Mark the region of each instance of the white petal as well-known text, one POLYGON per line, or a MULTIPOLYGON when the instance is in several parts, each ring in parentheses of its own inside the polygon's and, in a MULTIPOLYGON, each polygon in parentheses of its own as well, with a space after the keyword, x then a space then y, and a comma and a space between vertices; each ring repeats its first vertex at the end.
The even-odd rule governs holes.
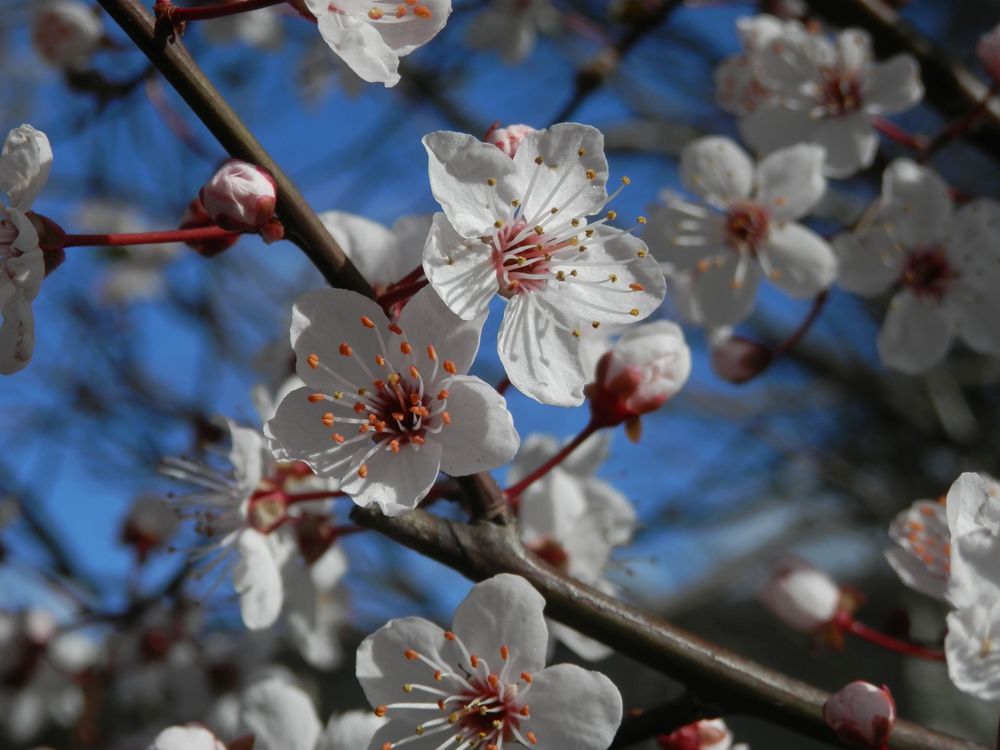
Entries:
POLYGON ((455 314, 464 319, 468 320, 487 314, 490 302, 499 290, 496 268, 492 260, 492 248, 476 239, 465 239, 454 230, 444 213, 436 213, 424 248, 423 269, 432 286, 455 314))
POLYGON ((822 148, 813 144, 799 144, 770 154, 758 165, 756 175, 756 202, 766 205, 772 218, 779 221, 784 221, 796 219, 808 213, 824 195, 827 184, 822 172, 826 155, 822 148))
POLYGON ((225 750, 225 745, 220 741, 205 727, 195 724, 190 724, 181 726, 172 726, 160 732, 153 741, 147 750, 225 750))
POLYGON ((400 264, 397 259, 397 245, 395 235, 379 223, 358 215, 339 211, 326 211, 318 215, 321 221, 365 279, 372 285, 384 285, 397 281, 414 266, 398 274, 400 264))
POLYGON ((837 274, 837 260, 830 246, 819 235, 799 224, 791 222, 771 229, 767 243, 763 249, 769 263, 770 280, 791 296, 801 298, 814 296, 831 285, 837 274))
POLYGON ((471 366, 479 347, 481 330, 485 320, 485 314, 466 320, 453 313, 432 287, 425 287, 410 299, 399 316, 398 325, 406 332, 407 338, 414 349, 413 360, 425 373, 431 369, 434 362, 427 357, 427 346, 433 346, 440 360, 452 360, 458 374, 465 374, 471 366))
POLYGON ((878 114, 893 114, 907 109, 923 99, 924 88, 921 82, 919 66, 916 60, 908 54, 899 54, 886 61, 874 65, 868 73, 863 85, 862 99, 866 110, 878 114))
POLYGON ((244 691, 241 697, 240 722, 245 731, 255 736, 254 750, 313 750, 321 732, 321 725, 309 696, 302 690, 280 679, 268 678, 254 684, 244 691))
POLYGON ((413 509, 427 493, 437 478, 440 469, 442 450, 441 445, 429 439, 424 446, 420 446, 410 443, 402 446, 396 454, 382 445, 365 460, 367 475, 363 479, 357 471, 343 479, 341 489, 352 497, 355 503, 362 506, 377 505, 385 515, 396 516, 413 509))
POLYGON ((553 621, 549 621, 550 634, 578 656, 588 661, 599 661, 607 658, 614 653, 614 649, 597 640, 586 636, 560 623, 553 621))
POLYGON ((622 698, 614 683, 601 673, 585 670, 575 665, 562 664, 546 668, 534 675, 531 692, 531 718, 525 725, 537 736, 540 747, 569 748, 576 750, 605 750, 611 743, 622 719, 622 698), (587 717, 584 722, 579 717, 587 717))
POLYGON ((3 307, 3 323, 0 327, 0 374, 12 374, 23 369, 30 361, 34 348, 34 321, 31 304, 19 289, 9 297, 3 307))
POLYGON ((463 476, 496 468, 510 461, 517 452, 519 438, 504 399, 493 387, 478 378, 467 376, 459 376, 452 379, 448 386, 447 408, 451 419, 434 438, 442 447, 441 471, 453 476, 463 476))
POLYGON ((919 165, 908 159, 893 160, 883 174, 882 191, 882 203, 879 214, 879 218, 890 235, 906 248, 925 247, 944 240, 951 228, 954 212, 947 185, 933 170, 919 165))
MULTIPOLYGON (((415 735, 414 730, 415 725, 428 718, 428 711, 421 711, 418 715, 414 714, 412 721, 405 721, 394 718, 387 723, 377 731, 367 746, 361 746, 360 750, 381 750, 385 747, 394 745, 405 739, 407 744, 403 746, 406 750, 437 750, 441 744, 443 735, 427 733, 421 736, 415 735)), ((402 711, 394 710, 392 715, 396 718, 402 711)), ((350 750, 356 750, 353 746, 350 750)), ((399 690, 397 685, 397 695, 399 690)))
POLYGON ((387 87, 395 86, 401 80, 398 72, 399 56, 383 39, 377 30, 371 24, 347 14, 320 11, 317 15, 317 25, 322 38, 339 57, 350 67, 352 71, 365 81, 382 83, 387 87))
POLYGON ((753 164, 746 152, 730 138, 718 136, 702 137, 684 147, 681 155, 680 170, 682 182, 686 189, 718 205, 724 205, 749 196, 754 177, 753 164))
POLYGON ((836 38, 836 45, 842 66, 846 71, 864 74, 873 58, 871 37, 866 31, 856 28, 848 28, 839 33, 836 38))
POLYGON ((690 312, 693 321, 710 329, 738 323, 746 319, 753 310, 761 273, 759 265, 753 261, 746 261, 744 280, 738 285, 735 281, 739 257, 735 251, 722 256, 722 261, 692 275, 690 291, 690 312))
POLYGON ((280 613, 283 601, 283 587, 280 571, 265 537, 251 528, 240 533, 237 545, 240 558, 234 568, 233 575, 234 589, 240 597, 240 608, 245 626, 253 631, 270 627, 275 621, 280 613))
POLYGON ((1000 650, 994 647, 1000 640, 1000 612, 994 602, 980 604, 949 614, 947 618, 947 632, 945 644, 949 676, 958 688, 984 700, 994 701, 1000 698, 1000 650))
POLYGON ((672 199, 664 206, 658 206, 650 213, 643 237, 655 258, 662 263, 666 263, 675 271, 692 271, 704 260, 729 251, 726 243, 724 215, 693 203, 672 199))
POLYGON ((953 537, 957 537, 984 527, 994 534, 1000 534, 1000 484, 987 474, 964 472, 953 484, 948 492, 946 506, 949 528, 953 537))
POLYGON ((833 239, 833 249, 838 259, 838 285, 851 292, 864 296, 874 296, 883 292, 900 279, 907 254, 880 226, 870 231, 859 234, 842 234, 833 239))
POLYGON ((231 448, 229 454, 229 459, 234 471, 234 477, 242 493, 247 497, 258 487, 265 472, 264 437, 256 430, 240 426, 228 419, 224 421, 231 436, 231 448))
MULTIPOLYGON (((564 546, 579 525, 581 519, 587 511, 587 499, 581 482, 565 471, 556 468, 526 489, 520 498, 518 508, 518 523, 522 541, 528 544, 552 540, 564 546)), ((543 460, 532 464, 529 469, 538 468, 553 452, 543 460)))
MULTIPOLYGON (((378 31, 385 43, 400 57, 405 56, 427 43, 444 27, 451 12, 451 0, 425 0, 421 3, 429 12, 429 16, 417 15, 411 12, 401 17, 384 22, 375 21, 371 25, 378 31)), ((368 12, 373 7, 370 0, 341 0, 337 4, 337 8, 368 18, 368 12)), ((325 5, 322 0, 310 0, 311 4, 325 5)))
POLYGON ((955 316, 957 333, 968 346, 976 351, 993 356, 1000 356, 1000 326, 996 325, 1000 317, 1000 299, 995 292, 1000 283, 995 274, 991 282, 967 287, 960 293, 956 291, 946 295, 944 302, 955 316))
POLYGON ((872 164, 878 147, 878 137, 870 122, 869 115, 863 112, 857 112, 853 114, 821 119, 812 131, 810 140, 826 149, 825 173, 830 176, 840 178, 848 177, 859 170, 872 164))
MULTIPOLYGON (((548 434, 532 433, 521 444, 518 452, 512 463, 508 468, 506 480, 509 485, 515 483, 556 453, 560 445, 556 438, 548 434)), ((602 430, 598 435, 604 434, 602 430)))
POLYGON ((934 301, 920 298, 907 291, 902 291, 893 298, 877 340, 878 349, 882 362, 887 366, 912 375, 926 370, 945 356, 952 341, 952 325, 934 301))
POLYGON ((499 672, 501 663, 500 648, 505 645, 510 649, 510 673, 515 675, 521 672, 535 673, 544 667, 548 637, 547 627, 543 613, 545 599, 523 577, 507 574, 500 574, 477 584, 457 608, 453 619, 453 630, 462 640, 470 653, 485 659, 495 672, 499 672))
POLYGON ((985 528, 979 528, 951 539, 951 568, 947 591, 947 599, 954 608, 960 609, 973 606, 979 602, 990 603, 1000 601, 1000 539, 985 528))
POLYGON ((611 485, 599 479, 590 479, 583 484, 587 503, 589 523, 595 533, 612 546, 619 546, 627 544, 631 541, 637 522, 637 516, 635 508, 628 499, 611 485))
POLYGON ((403 216, 395 221, 391 230, 396 242, 396 251, 392 263, 396 270, 397 281, 421 266, 424 248, 431 225, 433 214, 428 213, 403 216))
POLYGON ((725 111, 738 115, 747 115, 769 96, 767 89, 758 81, 752 61, 745 55, 736 55, 723 60, 715 69, 713 76, 717 104, 725 111))
POLYGON ((325 728, 316 750, 365 750, 368 746, 376 732, 388 722, 384 719, 376 716, 370 711, 364 710, 354 710, 331 716, 325 728))
POLYGON ((461 236, 472 238, 492 232, 494 222, 499 219, 497 208, 502 205, 505 211, 510 212, 510 200, 521 198, 511 183, 516 171, 515 163, 499 149, 466 134, 444 131, 436 131, 425 136, 422 141, 428 154, 428 167, 430 183, 435 199, 439 202, 452 225, 461 236), (497 182, 491 186, 487 181, 491 179, 497 182))
MULTIPOLYGON (((612 438, 611 432, 604 430, 591 435, 566 458, 561 464, 562 468, 578 477, 592 476, 608 457, 612 438)), ((548 455, 552 455, 554 451, 548 455)))
POLYGON ((919 592, 940 600, 944 600, 947 582, 930 575, 926 566, 919 558, 897 547, 887 549, 884 553, 887 561, 905 585, 919 592))
POLYGON ((48 179, 53 157, 49 142, 45 134, 29 125, 23 125, 8 132, 0 156, 0 190, 7 193, 13 206, 22 211, 29 210, 48 179))
POLYGON ((740 133, 745 141, 759 153, 765 155, 777 150, 797 143, 816 140, 810 136, 817 122, 805 112, 786 108, 776 104, 764 104, 738 122, 740 133))
POLYGON ((837 55, 833 43, 822 35, 811 33, 799 23, 786 23, 782 34, 769 43, 757 48, 755 56, 760 77, 763 82, 783 95, 791 97, 801 97, 816 81, 822 79, 822 68, 834 68, 837 55))
POLYGON ((507 305, 498 335, 498 351, 505 370, 512 384, 524 394, 542 403, 553 405, 574 406, 583 402, 583 387, 592 373, 584 373, 578 353, 579 339, 554 320, 552 314, 540 304, 535 293, 515 295, 507 305))

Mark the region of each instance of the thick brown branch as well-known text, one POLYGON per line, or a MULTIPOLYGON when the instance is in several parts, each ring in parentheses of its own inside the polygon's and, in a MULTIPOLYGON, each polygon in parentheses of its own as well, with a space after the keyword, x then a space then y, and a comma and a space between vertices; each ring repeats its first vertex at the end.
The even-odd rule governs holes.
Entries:
MULTIPOLYGON (((532 583, 547 600, 547 614, 684 684, 697 699, 720 707, 726 712, 753 715, 835 746, 837 741, 822 719, 822 707, 829 695, 823 691, 763 666, 658 619, 558 573, 525 552, 518 541, 513 526, 486 522, 468 525, 450 522, 418 510, 400 518, 387 518, 374 511, 358 508, 351 514, 355 523, 378 531, 423 554, 455 569, 474 580, 481 580, 501 572, 520 574, 532 583)), ((893 750, 986 750, 977 744, 945 735, 906 721, 898 721, 892 736, 893 750)))

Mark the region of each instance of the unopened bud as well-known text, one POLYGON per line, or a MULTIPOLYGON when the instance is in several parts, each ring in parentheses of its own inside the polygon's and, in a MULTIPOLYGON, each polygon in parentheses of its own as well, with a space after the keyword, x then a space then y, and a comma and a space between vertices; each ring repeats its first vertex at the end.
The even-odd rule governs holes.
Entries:
POLYGON ((234 159, 226 162, 200 191, 199 196, 204 210, 214 223, 223 228, 232 231, 256 232, 273 218, 277 199, 276 184, 267 171, 249 163, 234 159))
POLYGON ((529 134, 536 132, 534 128, 523 124, 514 124, 499 128, 499 121, 493 124, 482 140, 495 145, 508 156, 513 158, 521 141, 529 134))
MULTIPOLYGON (((188 246, 204 257, 212 257, 221 253, 233 246, 238 241, 239 237, 234 235, 205 240, 198 240, 185 242, 188 246)), ((185 210, 180 223, 180 229, 190 229, 214 226, 215 224, 205 210, 200 199, 194 198, 185 210)))
POLYGON ((773 614, 791 628, 802 632, 813 633, 832 623, 837 616, 842 596, 840 588, 829 576, 806 561, 792 557, 786 557, 776 563, 770 580, 758 595, 760 602, 773 614))
POLYGON ((1000 26, 997 27, 980 37, 976 47, 976 54, 980 62, 991 78, 995 81, 1000 81, 1000 26))
POLYGON ((31 31, 33 44, 39 56, 51 65, 68 70, 79 70, 87 64, 92 54, 98 49, 104 37, 102 25, 93 8, 77 0, 49 0, 41 3, 34 14, 31 31))
POLYGON ((864 681, 853 681, 832 696, 823 706, 823 718, 842 741, 851 746, 873 750, 882 750, 888 747, 887 743, 895 721, 895 703, 888 688, 876 686, 864 681))
POLYGON ((724 335, 713 338, 711 345, 711 365, 716 374, 722 379, 735 384, 740 384, 750 381, 769 367, 773 359, 773 353, 766 345, 738 336, 724 335))
POLYGON ((733 737, 725 722, 721 719, 697 721, 684 726, 668 735, 663 735, 657 738, 657 745, 662 750, 731 750, 733 737))
POLYGON ((597 363, 595 382, 587 386, 593 417, 603 426, 612 426, 631 420, 658 408, 679 391, 689 377, 691 366, 691 356, 681 328, 672 322, 662 320, 629 329, 597 363))
POLYGON ((38 245, 43 251, 43 260, 46 278, 65 262, 65 254, 64 247, 67 233, 55 222, 46 216, 29 211, 26 216, 38 234, 38 245))

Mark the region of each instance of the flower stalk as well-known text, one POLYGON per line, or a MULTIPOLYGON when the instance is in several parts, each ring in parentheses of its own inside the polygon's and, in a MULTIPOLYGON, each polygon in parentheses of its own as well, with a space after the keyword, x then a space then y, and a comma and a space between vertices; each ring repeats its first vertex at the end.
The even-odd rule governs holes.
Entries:
POLYGON ((174 25, 195 21, 215 19, 249 12, 268 7, 284 4, 287 0, 238 0, 197 7, 177 7, 169 0, 157 0, 154 11, 158 19, 163 19, 174 25))

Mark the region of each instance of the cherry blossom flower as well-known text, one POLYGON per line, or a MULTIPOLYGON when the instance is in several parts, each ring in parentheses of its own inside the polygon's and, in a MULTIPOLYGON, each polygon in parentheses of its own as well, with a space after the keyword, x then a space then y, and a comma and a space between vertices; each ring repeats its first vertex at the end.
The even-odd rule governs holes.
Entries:
POLYGON ((890 735, 895 721, 895 703, 887 687, 879 687, 863 681, 854 681, 839 690, 827 700, 823 707, 823 719, 837 734, 840 739, 852 746, 874 750, 883 750, 890 735))
POLYGON ((305 462, 319 475, 339 479, 340 489, 361 506, 376 505, 389 516, 412 510, 431 488, 441 470, 456 477, 494 468, 511 459, 518 448, 518 438, 503 398, 480 379, 466 375, 478 348, 482 318, 461 320, 444 306, 432 289, 424 288, 407 303, 397 321, 390 322, 376 302, 346 290, 319 290, 305 295, 295 304, 290 338, 297 355, 297 371, 307 385, 286 396, 265 429, 276 459, 305 462))
POLYGON ((730 84, 735 72, 731 62, 719 77, 724 86, 723 101, 746 101, 749 93, 749 107, 742 103, 733 105, 750 111, 739 122, 742 137, 760 153, 768 154, 793 144, 807 142, 817 144, 826 150, 825 172, 832 177, 845 177, 872 163, 879 139, 871 123, 873 117, 901 112, 919 102, 923 95, 918 66, 912 55, 900 54, 882 63, 874 61, 869 34, 855 27, 843 30, 832 41, 793 21, 780 22, 775 19, 750 25, 744 38, 751 41, 744 55, 753 80, 730 84))
POLYGON ((749 750, 749 746, 744 743, 733 745, 733 735, 723 719, 705 719, 686 725, 668 735, 664 735, 657 738, 657 747, 661 750, 749 750))
POLYGON ((240 696, 239 719, 241 730, 254 736, 254 750, 314 750, 322 732, 322 727, 310 698, 303 690, 281 678, 271 677, 260 680, 246 688, 240 696))
POLYGON ((523 578, 503 573, 475 586, 456 611, 452 629, 446 631, 419 617, 392 620, 362 642, 357 655, 357 676, 377 715, 388 716, 390 722, 376 733, 369 747, 389 750, 400 747, 427 750, 436 748, 501 747, 517 743, 526 747, 603 750, 610 745, 622 717, 622 700, 616 687, 606 676, 571 665, 544 666, 548 632, 543 614, 544 600, 523 578))
POLYGON ((1000 316, 1000 300, 994 292, 1000 277, 1000 254, 994 241, 1000 224, 1000 204, 984 199, 972 201, 955 211, 945 183, 934 172, 907 159, 897 159, 884 172, 880 208, 872 226, 834 239, 834 246, 840 260, 839 285, 862 296, 874 296, 891 289, 894 293, 877 342, 881 360, 888 366, 908 374, 922 373, 945 356, 956 334, 974 350, 993 355, 1000 355, 1000 330, 994 323, 1000 316))
POLYGON ((398 71, 399 59, 427 43, 443 28, 451 12, 451 0, 419 0, 415 3, 403 4, 386 0, 337 0, 336 4, 325 0, 304 0, 304 4, 317 19, 319 31, 326 44, 364 81, 382 83, 387 87, 395 86, 401 80, 398 71))
POLYGON ((905 585, 931 597, 944 600, 950 573, 951 536, 948 526, 945 505, 943 501, 919 500, 896 516, 889 528, 889 536, 896 545, 885 551, 886 559, 905 585))
POLYGON ((832 623, 838 612, 842 595, 836 583, 823 572, 806 561, 791 556, 776 562, 771 578, 757 596, 765 607, 792 629, 807 633, 813 633, 832 623))
POLYGON ((521 141, 536 130, 530 126, 522 124, 514 124, 498 128, 499 122, 493 124, 484 136, 483 140, 496 146, 508 156, 513 158, 521 141))
MULTIPOLYGON (((610 438, 606 433, 597 433, 586 440, 561 463, 527 488, 519 496, 517 512, 520 535, 525 546, 552 566, 581 581, 612 595, 617 589, 604 575, 613 550, 630 542, 636 523, 636 513, 628 499, 594 474, 607 457, 610 438)), ((514 484, 557 453, 560 446, 554 437, 536 433, 525 440, 507 475, 507 484, 514 484)), ((583 658, 597 660, 609 657, 612 649, 560 623, 548 621, 550 634, 583 658)))
POLYGON ((232 158, 226 162, 201 189, 199 196, 202 206, 213 222, 224 229, 250 232, 258 230, 273 218, 277 199, 276 186, 274 180, 266 170, 249 163, 232 158))
POLYGON ((744 17, 737 20, 737 27, 744 53, 728 58, 718 65, 714 73, 716 100, 720 107, 730 113, 742 116, 749 115, 759 106, 774 98, 774 94, 757 76, 757 56, 764 48, 788 34, 793 34, 797 27, 796 22, 785 22, 771 15, 762 14, 751 17, 744 17))
POLYGON ((736 324, 750 316, 762 274, 792 297, 812 297, 829 286, 836 276, 836 258, 827 243, 815 233, 793 220, 803 217, 822 198, 827 184, 822 174, 824 151, 819 146, 804 144, 777 151, 755 166, 746 153, 728 137, 703 137, 684 148, 681 160, 681 178, 686 189, 704 199, 702 204, 671 197, 651 215, 645 236, 657 258, 667 264, 673 276, 685 277, 689 287, 682 313, 710 329, 736 324))
POLYGON ((364 750, 369 747, 370 742, 377 731, 386 724, 386 719, 378 717, 369 711, 355 710, 331 716, 324 729, 316 750, 364 750))
POLYGON ((539 33, 554 28, 560 15, 548 0, 494 0, 487 8, 478 14, 469 26, 468 39, 471 46, 483 50, 496 50, 507 65, 517 64, 530 55, 534 48, 539 33))
POLYGON ((139 561, 144 562, 153 551, 162 547, 176 530, 178 523, 177 517, 171 506, 160 497, 146 495, 136 498, 123 522, 120 537, 123 543, 133 548, 139 561))
POLYGON ((226 750, 226 745, 221 741, 207 728, 198 724, 189 724, 169 727, 159 733, 147 750, 226 750))
POLYGON ((963 608, 952 611, 947 617, 947 632, 945 646, 949 677, 958 688, 983 700, 995 701, 1000 699, 1000 636, 1000 602, 995 598, 988 600, 984 599, 963 608))
POLYGON ((953 536, 958 537, 973 531, 984 529, 996 536, 1000 536, 1000 482, 987 474, 967 472, 961 475, 952 485, 947 496, 946 506, 948 526, 953 536))
POLYGON ((351 261, 379 296, 396 284, 416 279, 410 276, 415 272, 422 278, 421 265, 424 247, 431 225, 431 215, 412 215, 399 218, 390 229, 376 222, 360 216, 340 211, 326 211, 318 216, 351 261))
POLYGON ((94 8, 78 0, 42 0, 33 11, 31 36, 35 49, 41 58, 53 66, 71 71, 81 70, 88 64, 92 55, 97 51, 104 39, 104 31, 100 20, 94 8))
POLYGON ((26 215, 48 178, 52 160, 52 152, 46 135, 26 124, 8 132, 0 157, 0 191, 6 194, 8 201, 6 205, 0 202, 0 308, 4 321, 0 329, 0 374, 12 374, 24 368, 30 360, 34 347, 34 321, 31 304, 37 295, 46 270, 37 231, 26 215))
POLYGON ((571 406, 583 402, 583 387, 591 374, 583 372, 578 354, 581 329, 615 323, 634 323, 657 309, 666 291, 662 274, 641 240, 606 223, 617 216, 613 210, 588 224, 587 217, 602 212, 613 197, 606 192, 607 169, 601 132, 588 126, 566 122, 525 136, 512 159, 493 145, 464 134, 438 131, 423 138, 429 157, 431 189, 445 212, 436 214, 424 253, 424 270, 431 284, 448 306, 465 321, 486 314, 490 301, 498 294, 507 302, 498 338, 499 355, 512 385, 541 403, 571 406))

